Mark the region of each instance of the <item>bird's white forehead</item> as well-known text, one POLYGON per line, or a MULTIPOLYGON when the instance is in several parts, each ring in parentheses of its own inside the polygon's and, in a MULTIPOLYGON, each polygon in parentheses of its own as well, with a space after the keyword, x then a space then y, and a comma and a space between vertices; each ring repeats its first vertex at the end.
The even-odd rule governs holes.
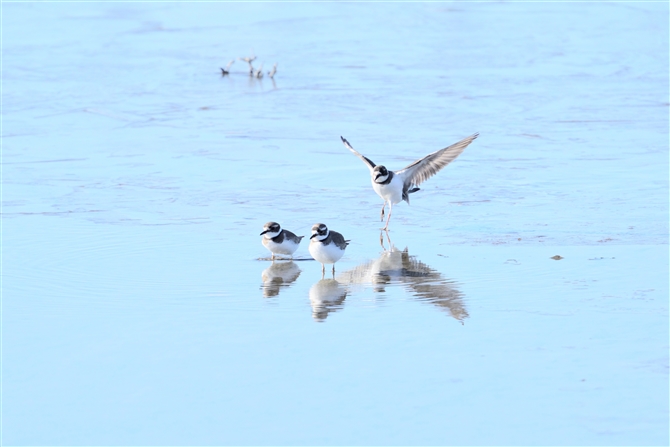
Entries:
POLYGON ((323 231, 327 229, 326 225, 324 224, 316 224, 312 227, 312 231, 323 231))

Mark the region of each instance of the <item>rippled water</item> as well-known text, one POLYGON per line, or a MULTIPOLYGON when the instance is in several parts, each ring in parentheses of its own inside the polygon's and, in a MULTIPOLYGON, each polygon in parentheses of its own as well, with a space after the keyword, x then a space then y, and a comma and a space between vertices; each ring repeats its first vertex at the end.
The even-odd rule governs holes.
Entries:
POLYGON ((2 254, 2 443, 10 445, 284 445, 288 444, 577 445, 668 445, 668 5, 660 3, 508 3, 343 4, 3 3, 2 254), (370 187, 367 168, 341 145, 340 134, 370 159, 396 169, 477 131, 482 135, 454 162, 393 211, 390 234, 380 233, 380 201, 370 187), (305 239, 292 261, 269 261, 258 234, 269 219, 302 236, 317 221, 352 240, 334 275, 310 259, 305 239), (219 71, 230 59, 255 53, 266 69, 278 62, 276 79, 250 79, 241 60, 223 77, 219 71))

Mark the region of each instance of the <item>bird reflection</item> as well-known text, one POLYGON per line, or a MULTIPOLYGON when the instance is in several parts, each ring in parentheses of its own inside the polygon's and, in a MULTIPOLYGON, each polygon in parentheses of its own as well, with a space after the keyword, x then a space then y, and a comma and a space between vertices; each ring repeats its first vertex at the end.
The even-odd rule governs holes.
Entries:
POLYGON ((323 322, 329 314, 343 308, 343 303, 347 295, 347 290, 341 283, 333 279, 322 279, 310 287, 309 294, 312 310, 313 319, 319 322, 323 322))
POLYGON ((291 261, 287 262, 274 262, 266 269, 261 273, 263 284, 261 287, 263 294, 266 298, 277 296, 282 288, 288 287, 300 276, 301 270, 296 263, 291 261))
POLYGON ((384 250, 379 258, 356 267, 339 275, 338 280, 344 284, 371 284, 376 292, 380 293, 385 291, 386 286, 396 284, 402 285, 412 293, 418 300, 430 303, 447 312, 454 318, 461 322, 469 316, 463 302, 463 295, 456 287, 454 281, 446 279, 438 272, 409 254, 408 249, 398 250, 391 242, 387 232, 386 235, 389 248, 384 247, 383 237, 380 233, 380 242, 384 250))

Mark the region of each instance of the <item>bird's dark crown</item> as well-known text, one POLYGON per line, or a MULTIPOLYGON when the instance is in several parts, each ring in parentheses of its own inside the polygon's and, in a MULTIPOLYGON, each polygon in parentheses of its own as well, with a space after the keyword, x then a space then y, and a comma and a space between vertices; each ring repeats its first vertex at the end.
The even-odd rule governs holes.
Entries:
POLYGON ((328 231, 328 229, 326 225, 324 224, 316 224, 312 227, 312 231, 316 231, 319 235, 325 235, 328 231))

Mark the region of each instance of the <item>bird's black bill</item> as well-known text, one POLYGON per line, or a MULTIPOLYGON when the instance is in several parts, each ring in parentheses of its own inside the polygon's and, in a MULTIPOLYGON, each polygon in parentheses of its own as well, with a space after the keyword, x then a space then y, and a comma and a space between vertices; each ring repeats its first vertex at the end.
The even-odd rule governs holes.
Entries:
POLYGON ((259 234, 262 235, 266 234, 269 230, 266 230, 262 232, 259 234))
POLYGON ((311 239, 318 235, 318 233, 314 233, 310 238, 311 239))

